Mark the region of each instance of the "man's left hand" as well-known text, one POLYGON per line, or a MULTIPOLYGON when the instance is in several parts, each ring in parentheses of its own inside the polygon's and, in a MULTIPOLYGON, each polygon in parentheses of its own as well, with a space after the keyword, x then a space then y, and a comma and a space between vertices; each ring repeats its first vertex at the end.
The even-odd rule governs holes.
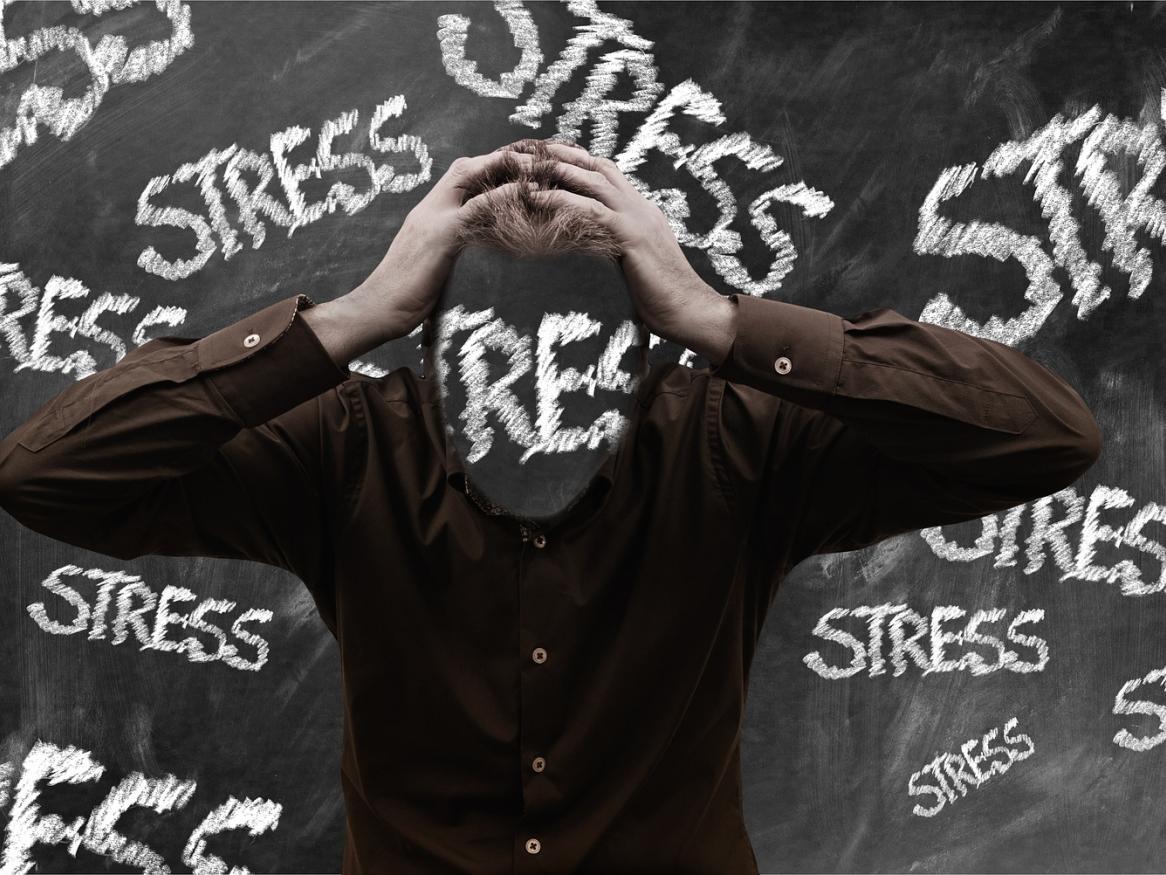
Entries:
POLYGON ((701 354, 713 365, 720 364, 728 354, 735 335, 736 305, 704 282, 688 261, 663 211, 639 192, 610 159, 593 156, 581 147, 550 142, 547 149, 559 160, 562 176, 576 191, 557 189, 533 192, 542 203, 577 209, 611 231, 622 251, 621 263, 637 315, 650 331, 701 354))

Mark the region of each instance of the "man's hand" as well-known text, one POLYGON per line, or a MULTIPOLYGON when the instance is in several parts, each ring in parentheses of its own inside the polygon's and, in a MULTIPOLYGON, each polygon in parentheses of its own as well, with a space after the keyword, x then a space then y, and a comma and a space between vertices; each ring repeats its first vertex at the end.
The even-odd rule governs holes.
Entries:
POLYGON ((534 193, 544 203, 579 209, 612 232, 622 250, 622 267, 639 319, 653 332, 699 353, 715 365, 720 364, 728 354, 735 335, 736 308, 733 302, 705 283, 688 262, 662 210, 640 194, 611 160, 591 155, 579 146, 548 142, 548 149, 559 159, 563 178, 584 195, 560 189, 534 193))
POLYGON ((466 180, 508 157, 524 164, 533 160, 530 155, 497 150, 488 154, 454 159, 447 171, 408 214, 376 269, 357 287, 342 297, 305 310, 303 316, 337 365, 345 368, 352 360, 386 342, 407 335, 428 316, 436 304, 458 251, 458 237, 462 223, 477 209, 490 209, 490 198, 518 184, 513 182, 474 196, 462 203, 466 180))
POLYGON ((478 209, 490 209, 490 198, 505 194, 519 183, 510 183, 480 194, 463 203, 465 182, 508 157, 522 164, 533 162, 532 156, 512 151, 496 150, 488 154, 455 159, 445 173, 406 217, 382 260, 370 276, 357 288, 376 297, 391 309, 397 324, 392 333, 394 337, 406 334, 423 321, 437 303, 458 251, 458 236, 464 221, 478 209))

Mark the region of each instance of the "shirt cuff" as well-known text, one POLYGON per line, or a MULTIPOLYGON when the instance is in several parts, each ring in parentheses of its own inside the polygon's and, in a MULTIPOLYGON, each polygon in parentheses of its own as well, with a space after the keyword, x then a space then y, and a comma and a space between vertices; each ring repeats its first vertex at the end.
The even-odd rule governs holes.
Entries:
POLYGON ((725 359, 708 373, 728 381, 742 383, 776 395, 783 395, 786 389, 793 389, 796 396, 807 392, 832 397, 838 387, 843 345, 843 318, 830 312, 777 300, 744 295, 731 294, 738 308, 735 338, 725 359))
POLYGON ((298 314, 316 304, 306 294, 299 294, 279 301, 197 341, 197 366, 232 409, 244 427, 256 426, 337 385, 349 377, 349 370, 338 366, 309 326, 298 314))

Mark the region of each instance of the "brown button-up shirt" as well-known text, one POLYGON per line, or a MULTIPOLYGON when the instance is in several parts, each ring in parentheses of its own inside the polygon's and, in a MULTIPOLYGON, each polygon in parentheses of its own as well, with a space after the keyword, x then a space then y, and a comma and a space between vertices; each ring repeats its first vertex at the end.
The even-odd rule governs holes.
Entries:
POLYGON ((658 363, 638 385, 625 437, 567 518, 542 531, 484 511, 464 491, 464 469, 445 437, 435 385, 404 366, 377 380, 339 368, 298 313, 314 302, 297 294, 200 339, 156 338, 129 353, 114 366, 71 385, 0 442, 0 504, 27 528, 125 560, 148 554, 246 558, 287 569, 302 579, 340 648, 345 730, 340 772, 348 823, 344 873, 756 873, 757 867, 743 819, 739 747, 750 664, 767 610, 786 571, 811 554, 855 549, 918 528, 968 521, 1051 493, 1075 481, 1100 454, 1100 431, 1086 404, 1066 382, 1017 350, 879 308, 849 318, 781 301, 734 295, 740 319, 730 355, 713 370, 658 363))

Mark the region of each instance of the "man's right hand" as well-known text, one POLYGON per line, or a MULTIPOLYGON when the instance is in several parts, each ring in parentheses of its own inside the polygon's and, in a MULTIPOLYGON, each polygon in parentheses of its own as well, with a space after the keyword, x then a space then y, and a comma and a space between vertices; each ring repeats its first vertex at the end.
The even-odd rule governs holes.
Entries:
POLYGON ((332 357, 341 366, 385 342, 407 335, 424 320, 436 305, 457 254, 460 225, 478 209, 489 208, 489 199, 518 185, 511 183, 464 200, 466 180, 506 160, 528 163, 534 159, 527 154, 501 149, 484 155, 457 158, 423 198, 407 215, 380 263, 364 281, 346 296, 304 310, 302 315, 332 357))
POLYGON ((382 261, 364 283, 391 305, 400 320, 399 333, 407 334, 423 321, 436 304, 457 254, 457 242, 460 226, 475 209, 488 208, 488 200, 496 190, 500 195, 517 184, 511 183, 473 197, 464 203, 464 182, 508 158, 529 164, 533 159, 530 155, 499 150, 484 155, 456 158, 445 173, 406 217, 382 261))

